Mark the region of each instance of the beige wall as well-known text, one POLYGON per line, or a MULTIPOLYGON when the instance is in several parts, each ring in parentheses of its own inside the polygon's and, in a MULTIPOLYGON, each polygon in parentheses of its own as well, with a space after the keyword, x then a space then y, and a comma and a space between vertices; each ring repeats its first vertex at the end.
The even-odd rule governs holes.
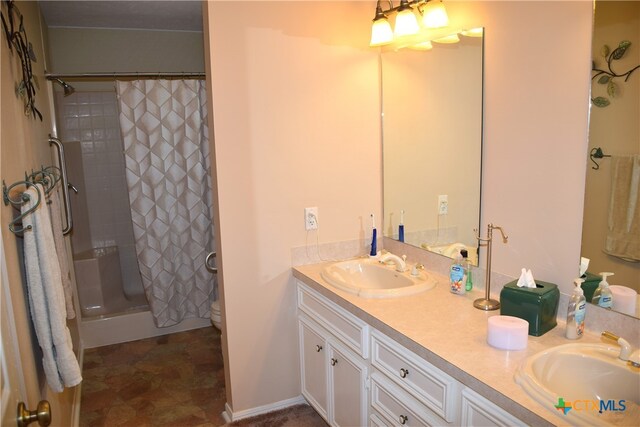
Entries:
MULTIPOLYGON (((376 53, 367 47, 374 2, 255 2, 211 2, 208 9, 211 75, 219 210, 219 234, 226 319, 228 398, 235 412, 299 395, 294 285, 290 274, 290 247, 304 245, 303 207, 318 206, 322 242, 363 238, 369 212, 380 214, 382 201, 381 187, 377 65, 376 53)), ((493 265, 497 271, 515 276, 526 265, 540 279, 556 283, 566 292, 577 273, 584 188, 590 58, 591 5, 589 1, 565 2, 447 2, 452 25, 482 25, 486 26, 485 125, 485 158, 483 166, 483 228, 489 221, 504 227, 510 237, 509 245, 495 244, 493 265)))
POLYGON ((530 268, 537 279, 557 283, 563 293, 569 293, 578 271, 586 162, 592 5, 590 1, 479 2, 452 2, 449 7, 453 27, 457 22, 483 24, 485 29, 485 128, 482 194, 482 232, 486 234, 486 224, 490 222, 503 227, 509 236, 509 244, 496 243, 493 248, 493 269, 498 272, 517 277, 522 267, 530 268))
MULTIPOLYGON (((80 28, 48 28, 51 57, 49 72, 60 74, 69 73, 136 72, 204 72, 203 37, 201 32, 80 28)), ((77 90, 114 90, 113 80, 106 79, 103 83, 76 82, 67 79, 77 90)), ((61 90, 57 84, 55 90, 61 90)))
POLYGON ((358 2, 254 2, 212 2, 209 8, 215 149, 219 206, 220 263, 223 279, 230 394, 228 398, 235 412, 298 396, 299 390, 295 294, 291 274, 291 247, 305 245, 304 207, 318 206, 322 242, 358 239, 369 224, 368 215, 372 212, 381 217, 381 188, 377 56, 367 46, 371 11, 369 4, 358 2))
MULTIPOLYGON (((38 169, 43 165, 51 165, 53 162, 47 136, 51 130, 51 116, 49 90, 44 77, 44 52, 40 28, 39 11, 35 2, 27 2, 19 1, 18 6, 24 17, 28 40, 32 43, 37 60, 33 65, 34 73, 40 84, 36 99, 36 106, 43 115, 43 121, 24 116, 23 101, 15 97, 14 84, 22 78, 18 55, 9 51, 4 33, 0 42, 1 65, 0 162, 0 176, 9 185, 16 181, 23 180, 25 172, 38 169)), ((71 421, 73 390, 67 389, 63 394, 54 394, 47 388, 41 369, 40 352, 31 323, 25 290, 26 288, 21 271, 23 267, 22 255, 19 251, 22 242, 6 228, 16 211, 12 207, 0 204, 4 254, 6 258, 9 283, 1 285, 9 286, 18 336, 27 396, 24 396, 29 409, 35 408, 39 400, 46 398, 52 403, 54 425, 70 425, 71 421)), ((70 321, 69 326, 73 333, 74 341, 77 345, 77 321, 70 321)), ((3 4, 3 13, 7 10, 3 4)))
MULTIPOLYGON (((591 161, 587 169, 582 254, 591 260, 589 271, 596 273, 607 271, 614 272, 615 276, 609 278, 609 283, 628 286, 640 291, 640 263, 630 263, 605 254, 603 250, 608 227, 607 223, 611 181, 611 161, 607 159, 599 161, 600 169, 593 171, 591 161)), ((626 83, 621 79, 615 79, 621 91, 619 96, 612 100, 610 105, 604 108, 592 107, 590 120, 589 149, 600 146, 606 154, 619 155, 640 154, 640 70, 637 70, 626 83)), ((597 1, 594 25, 593 54, 599 67, 606 69, 605 61, 600 52, 605 43, 613 50, 623 40, 628 40, 633 43, 621 60, 613 61, 613 69, 619 72, 624 72, 640 64, 640 2, 632 1, 619 2, 597 1)), ((593 84, 593 96, 606 96, 606 86, 593 84)))
POLYGON ((95 72, 114 72, 204 71, 202 32, 107 29, 81 28, 63 28, 51 27, 49 31, 51 58, 51 72, 60 73, 95 72))

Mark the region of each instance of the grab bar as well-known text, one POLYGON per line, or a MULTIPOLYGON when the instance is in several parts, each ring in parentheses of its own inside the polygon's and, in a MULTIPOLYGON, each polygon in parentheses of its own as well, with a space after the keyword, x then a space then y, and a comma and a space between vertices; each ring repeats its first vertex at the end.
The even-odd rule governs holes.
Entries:
POLYGON ((66 227, 62 230, 63 235, 67 235, 71 231, 73 224, 70 202, 69 190, 70 186, 77 192, 74 186, 68 182, 64 150, 63 146, 59 139, 56 138, 49 135, 49 143, 55 145, 58 155, 59 167, 61 171, 62 179, 62 189, 64 201, 64 206, 66 221, 66 227))
POLYGON ((206 257, 205 262, 205 266, 207 269, 209 271, 213 273, 217 273, 217 268, 210 265, 210 262, 211 258, 216 256, 216 252, 210 252, 206 257))

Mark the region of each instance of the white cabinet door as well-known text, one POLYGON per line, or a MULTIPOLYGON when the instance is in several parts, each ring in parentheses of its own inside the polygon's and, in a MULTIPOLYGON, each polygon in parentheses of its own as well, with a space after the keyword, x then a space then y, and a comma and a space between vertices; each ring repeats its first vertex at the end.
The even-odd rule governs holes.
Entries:
POLYGON ((474 427, 515 427, 526 426, 526 424, 509 413, 505 409, 501 408, 477 393, 466 387, 462 392, 461 424, 465 426, 474 427))
POLYGON ((327 343, 322 332, 311 323, 300 317, 299 322, 301 366, 302 377, 301 379, 302 393, 307 400, 320 414, 323 418, 327 419, 327 367, 328 363, 327 350, 328 352, 327 343))
POLYGON ((366 389, 367 367, 363 360, 354 354, 345 347, 332 342, 329 349, 329 399, 331 403, 330 418, 329 423, 334 426, 367 426, 368 410, 368 401, 366 389))

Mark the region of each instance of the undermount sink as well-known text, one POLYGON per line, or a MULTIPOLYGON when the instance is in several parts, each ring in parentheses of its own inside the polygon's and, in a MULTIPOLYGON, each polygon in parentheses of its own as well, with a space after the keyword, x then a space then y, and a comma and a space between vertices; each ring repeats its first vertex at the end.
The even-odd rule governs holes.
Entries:
POLYGON ((382 264, 375 259, 360 258, 332 263, 323 268, 321 275, 323 279, 333 286, 344 291, 366 298, 387 298, 413 295, 434 288, 438 282, 422 270, 417 272, 417 276, 413 276, 409 269, 405 272, 399 272, 395 270, 395 266, 382 264))
POLYGON ((614 345, 573 343, 555 347, 529 357, 516 373, 515 380, 527 393, 542 405, 565 419, 567 424, 576 425, 637 425, 640 418, 640 369, 618 358, 620 347, 614 345))

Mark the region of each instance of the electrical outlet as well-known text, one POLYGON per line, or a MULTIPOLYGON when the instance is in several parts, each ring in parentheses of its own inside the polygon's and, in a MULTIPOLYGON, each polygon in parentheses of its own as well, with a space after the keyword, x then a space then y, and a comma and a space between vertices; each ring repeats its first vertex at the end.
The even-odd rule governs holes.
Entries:
POLYGON ((318 207, 308 207, 310 208, 305 208, 304 212, 305 216, 305 230, 314 230, 318 229, 318 207))
POLYGON ((448 195, 439 195, 438 198, 438 213, 439 215, 443 215, 448 214, 448 195))

